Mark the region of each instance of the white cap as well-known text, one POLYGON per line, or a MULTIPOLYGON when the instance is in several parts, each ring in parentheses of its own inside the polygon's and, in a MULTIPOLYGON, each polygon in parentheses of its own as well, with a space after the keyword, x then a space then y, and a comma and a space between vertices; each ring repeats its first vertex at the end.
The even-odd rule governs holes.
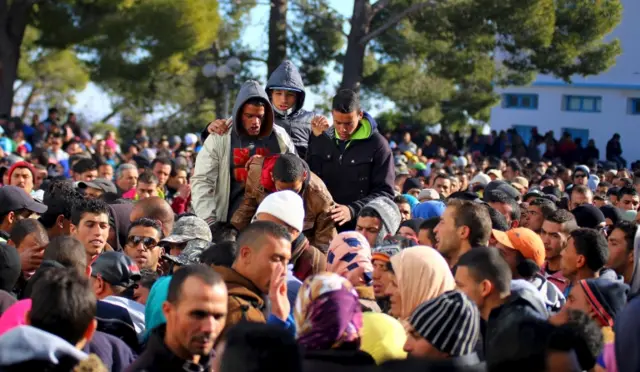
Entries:
POLYGON ((184 137, 184 144, 188 146, 197 143, 198 139, 197 135, 192 133, 186 133, 184 137))
POLYGON ((484 186, 486 186, 490 181, 491 183, 491 179, 488 175, 481 172, 474 176, 470 182, 471 185, 478 183, 484 186))
POLYGON ((436 190, 428 188, 421 190, 418 196, 418 199, 420 202, 428 200, 440 200, 440 196, 436 190))
POLYGON ((296 193, 289 190, 280 191, 269 194, 259 205, 255 215, 256 216, 262 213, 267 213, 281 220, 291 227, 301 232, 303 231, 303 225, 305 214, 302 198, 296 193))

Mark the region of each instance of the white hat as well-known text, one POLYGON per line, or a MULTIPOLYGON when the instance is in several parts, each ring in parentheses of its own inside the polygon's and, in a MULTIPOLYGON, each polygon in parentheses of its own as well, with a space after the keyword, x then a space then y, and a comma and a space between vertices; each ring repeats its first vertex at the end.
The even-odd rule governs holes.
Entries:
POLYGON ((198 139, 197 135, 192 133, 186 133, 184 137, 184 141, 185 145, 189 146, 193 144, 197 143, 198 139))
POLYGON ((303 225, 305 214, 302 198, 296 193, 289 190, 280 191, 269 194, 259 205, 255 215, 256 216, 262 213, 267 213, 281 220, 291 227, 301 232, 303 231, 303 225))
POLYGON ((440 196, 436 190, 430 188, 426 188, 421 190, 418 196, 418 199, 420 202, 428 200, 440 200, 440 196))
POLYGON ((486 174, 480 172, 471 179, 470 184, 472 185, 478 183, 484 186, 486 186, 490 181, 491 183, 491 178, 486 174))

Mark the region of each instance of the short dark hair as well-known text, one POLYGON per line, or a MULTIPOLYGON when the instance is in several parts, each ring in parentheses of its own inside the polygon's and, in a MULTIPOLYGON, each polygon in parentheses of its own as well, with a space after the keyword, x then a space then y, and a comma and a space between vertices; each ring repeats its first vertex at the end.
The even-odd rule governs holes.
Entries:
POLYGON ((374 209, 366 206, 362 208, 357 217, 370 217, 377 218, 381 220, 382 220, 382 218, 378 212, 374 209))
POLYGON ((291 237, 285 226, 269 221, 256 221, 247 226, 240 234, 237 241, 238 243, 238 247, 248 246, 252 248, 258 248, 262 246, 263 239, 269 236, 278 239, 282 239, 287 241, 291 241, 291 237))
POLYGON ((66 180, 58 180, 50 183, 48 188, 45 192, 43 202, 48 207, 47 211, 40 216, 39 220, 45 228, 50 229, 55 225, 59 215, 63 215, 65 219, 70 220, 71 218, 73 207, 75 205, 83 200, 82 195, 74 188, 72 183, 66 180))
POLYGON ((57 262, 67 268, 74 269, 81 273, 85 273, 87 266, 87 262, 86 251, 83 244, 77 239, 71 236, 61 235, 51 240, 44 251, 43 260, 47 260, 57 262))
POLYGON ((394 197, 393 201, 397 204, 409 204, 409 203, 408 199, 404 196, 402 195, 398 195, 394 197))
POLYGON ((55 335, 74 345, 82 339, 87 329, 96 316, 97 300, 88 279, 77 271, 64 268, 50 268, 43 274, 43 278, 35 283, 31 296, 32 302, 29 318, 30 325, 55 335))
POLYGON ((179 171, 183 171, 187 173, 187 177, 189 172, 185 166, 173 166, 170 173, 170 177, 175 177, 177 176, 179 171))
POLYGON ((142 287, 150 290, 159 277, 157 273, 157 272, 154 271, 149 269, 141 269, 140 271, 141 279, 135 283, 138 287, 142 287))
POLYGON ((282 154, 277 159, 272 170, 273 178, 278 181, 289 183, 300 180, 304 175, 306 168, 303 160, 294 154, 282 154))
POLYGON ((28 218, 21 220, 15 222, 11 230, 10 234, 10 238, 17 248, 28 235, 34 234, 37 241, 45 244, 49 241, 48 237, 47 232, 40 222, 36 221, 38 220, 28 218))
POLYGON ((604 347, 604 338, 600 327, 591 317, 591 316, 579 310, 570 309, 567 311, 568 321, 565 325, 573 330, 577 336, 584 340, 588 348, 590 355, 589 357, 594 361, 598 358, 604 347))
POLYGON ((591 271, 596 272, 602 268, 607 262, 609 254, 607 241, 601 233, 593 229, 585 228, 580 228, 571 232, 571 236, 574 240, 574 244, 577 254, 585 257, 586 265, 591 271))
POLYGON ((83 158, 84 159, 80 159, 73 165, 72 169, 74 173, 78 173, 81 174, 86 172, 96 170, 97 172, 98 167, 95 161, 91 159, 83 158))
POLYGON ((461 256, 457 265, 459 267, 463 266, 468 268, 470 274, 478 284, 486 279, 494 286, 501 295, 506 295, 510 293, 510 286, 512 278, 512 273, 508 264, 496 248, 482 247, 476 247, 461 256))
POLYGON ((158 238, 162 239, 163 235, 161 223, 159 221, 149 218, 147 218, 143 217, 136 220, 131 223, 128 230, 127 234, 128 236, 133 228, 138 226, 154 228, 158 234, 158 238))
POLYGON ((158 179, 155 175, 151 170, 146 170, 139 176, 138 181, 138 185, 139 183, 152 184, 158 184, 158 179))
POLYGON ((249 372, 274 371, 287 372, 299 372, 303 371, 302 362, 302 353, 293 336, 281 327, 266 324, 243 322, 232 328, 225 336, 225 349, 221 359, 220 372, 234 372, 238 371, 249 372))
POLYGON ((74 206, 71 217, 71 224, 78 226, 82 218, 85 213, 98 214, 104 214, 109 216, 109 208, 107 204, 101 200, 95 200, 87 199, 80 201, 74 206))
POLYGON ((171 159, 164 157, 157 157, 152 161, 151 166, 151 168, 154 168, 156 164, 168 165, 172 166, 172 170, 173 168, 173 164, 171 160, 171 159))
POLYGON ((514 171, 515 172, 522 172, 522 166, 518 160, 516 159, 510 159, 507 164, 507 166, 511 167, 514 171))
POLYGON ((620 189, 618 193, 618 198, 621 199, 625 195, 638 196, 638 193, 635 188, 626 186, 621 188, 620 189))
POLYGON ((571 193, 572 194, 575 192, 582 194, 585 194, 592 193, 591 189, 588 187, 584 185, 576 185, 572 188, 571 193))
POLYGON ((608 197, 613 195, 617 197, 620 190, 620 188, 614 186, 609 188, 606 194, 608 197))
POLYGON ((612 232, 617 229, 621 230, 625 236, 626 250, 631 253, 634 249, 634 241, 636 234, 638 226, 634 222, 626 221, 621 221, 613 226, 612 232))
POLYGON ((456 227, 467 226, 469 227, 470 231, 468 240, 471 246, 487 246, 491 233, 491 221, 488 210, 479 203, 454 199, 448 202, 447 207, 454 207, 454 220, 456 227))
POLYGON ((354 112, 361 112, 360 100, 358 95, 355 91, 348 89, 340 89, 337 93, 333 98, 332 103, 332 110, 335 111, 346 114, 354 112))
POLYGON ((249 99, 243 104, 243 108, 246 105, 250 105, 259 107, 263 107, 266 106, 265 100, 259 97, 254 97, 249 99))
POLYGON ((511 208, 510 217, 512 221, 516 221, 520 220, 521 214, 520 208, 516 200, 503 191, 495 189, 489 192, 484 200, 489 203, 493 202, 498 203, 505 204, 509 204, 511 208))
POLYGON ((429 239, 435 243, 436 239, 434 231, 435 227, 439 224, 441 218, 437 217, 432 217, 422 222, 419 227, 419 230, 426 230, 428 235, 429 239))
POLYGON ((202 252, 200 259, 202 263, 211 266, 213 265, 218 266, 231 267, 236 258, 238 249, 238 244, 234 241, 226 241, 215 244, 211 244, 206 250, 202 252))
POLYGON ((441 178, 447 180, 452 181, 449 175, 445 173, 439 173, 434 177, 433 181, 434 185, 436 181, 441 178))
POLYGON ((611 183, 604 181, 600 182, 599 183, 597 186, 598 187, 605 187, 609 188, 613 186, 611 183))
POLYGON ((204 282, 208 285, 213 286, 221 284, 224 284, 222 277, 210 267, 202 264, 196 264, 192 265, 187 265, 182 267, 181 269, 174 273, 168 288, 167 301, 173 304, 179 303, 183 284, 189 277, 196 277, 204 282))
POLYGON ((557 206, 550 200, 543 198, 540 197, 533 200, 528 204, 531 206, 535 206, 539 207, 541 211, 544 218, 546 218, 551 215, 551 214, 557 210, 557 206))
POLYGON ((230 241, 236 241, 238 236, 239 232, 231 223, 219 221, 210 226, 210 230, 212 234, 212 243, 218 244, 223 242, 230 241))
POLYGON ((509 231, 510 227, 506 219, 499 211, 487 204, 483 204, 487 210, 490 216, 492 229, 502 231, 509 231))
POLYGON ((565 209, 558 209, 549 215, 545 217, 545 220, 555 223, 560 224, 562 232, 568 234, 577 229, 578 227, 575 217, 572 213, 565 209))

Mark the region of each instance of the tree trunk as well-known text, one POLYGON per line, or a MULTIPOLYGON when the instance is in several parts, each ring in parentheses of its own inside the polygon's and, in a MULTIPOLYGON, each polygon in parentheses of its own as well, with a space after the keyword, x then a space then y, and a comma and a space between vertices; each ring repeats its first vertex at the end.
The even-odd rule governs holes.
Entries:
POLYGON ((23 105, 23 110, 20 119, 24 122, 27 118, 28 111, 33 101, 37 94, 37 89, 33 86, 32 86, 28 96, 27 97, 23 105))
POLYGON ((286 35, 287 27, 287 16, 288 0, 271 0, 271 5, 269 23, 269 49, 267 62, 268 76, 285 60, 287 53, 287 39, 286 35))
POLYGON ((13 86, 17 78, 18 63, 20 58, 20 47, 23 39, 29 16, 34 4, 38 0, 15 0, 9 3, 7 0, 0 0, 0 115, 10 115, 13 104, 14 94, 13 86))
POLYGON ((343 66, 343 77, 340 85, 341 89, 351 89, 355 91, 359 90, 363 75, 363 67, 366 48, 366 43, 361 42, 369 32, 372 15, 372 7, 368 0, 354 0, 354 6, 353 15, 351 19, 351 28, 348 37, 348 43, 343 66))

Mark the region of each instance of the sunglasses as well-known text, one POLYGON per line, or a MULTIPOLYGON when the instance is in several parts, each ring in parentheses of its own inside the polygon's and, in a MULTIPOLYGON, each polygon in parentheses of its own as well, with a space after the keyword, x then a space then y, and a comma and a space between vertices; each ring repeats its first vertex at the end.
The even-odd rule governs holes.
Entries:
POLYGON ((158 242, 154 239, 150 237, 137 236, 133 235, 127 238, 127 244, 134 246, 138 246, 141 242, 142 243, 145 249, 151 249, 157 246, 158 242))

